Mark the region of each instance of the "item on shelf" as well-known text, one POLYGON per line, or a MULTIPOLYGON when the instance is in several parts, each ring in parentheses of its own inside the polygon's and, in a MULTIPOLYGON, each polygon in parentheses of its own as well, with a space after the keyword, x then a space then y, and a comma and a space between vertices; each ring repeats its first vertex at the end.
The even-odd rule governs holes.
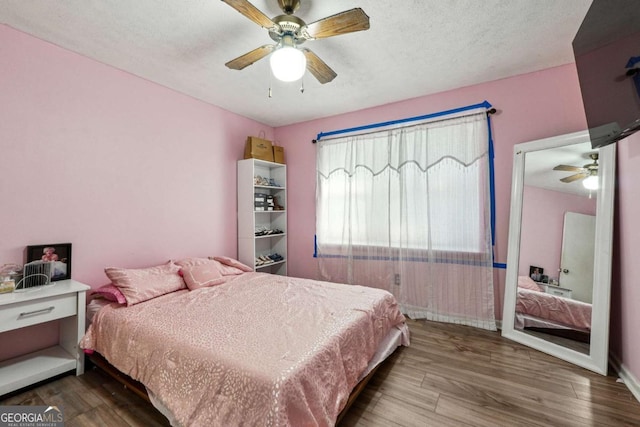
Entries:
POLYGON ((255 211, 272 211, 274 210, 274 206, 270 206, 268 203, 264 202, 256 202, 255 201, 254 206, 255 211))
POLYGON ((274 210, 274 205, 273 196, 269 194, 259 193, 254 193, 254 207, 256 211, 269 211, 274 210))
POLYGON ((278 253, 274 253, 268 256, 273 262, 278 262, 283 260, 284 258, 280 255, 278 253))
POLYGON ((277 228, 273 229, 270 229, 266 227, 261 227, 255 230, 255 236, 275 235, 279 234, 283 234, 283 231, 277 228))
POLYGON ((280 146, 273 146, 274 161, 281 164, 285 164, 285 161, 284 148, 280 146))
POLYGON ((264 255, 257 258, 256 257, 255 264, 256 266, 260 266, 273 263, 276 262, 268 256, 264 256, 264 255))
POLYGON ((254 177, 254 185, 257 186, 264 186, 280 188, 282 187, 272 178, 263 177, 259 175, 258 175, 254 177))
POLYGON ((274 162, 274 155, 271 141, 263 139, 257 137, 249 136, 246 142, 244 155, 244 159, 253 158, 273 162, 274 162))
POLYGON ((269 186, 269 179, 265 177, 259 175, 254 177, 254 185, 259 186, 269 186))
POLYGON ((278 202, 278 198, 277 196, 273 196, 273 210, 276 210, 280 211, 285 209, 284 206, 280 205, 278 202))

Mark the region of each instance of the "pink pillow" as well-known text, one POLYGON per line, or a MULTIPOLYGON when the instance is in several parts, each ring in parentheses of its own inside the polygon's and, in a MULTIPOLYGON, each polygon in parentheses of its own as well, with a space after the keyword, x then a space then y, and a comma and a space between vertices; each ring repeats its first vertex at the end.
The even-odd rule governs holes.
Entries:
POLYGON ((234 259, 224 256, 214 256, 213 259, 227 266, 233 267, 238 269, 242 271, 243 272, 250 272, 255 271, 250 267, 234 259))
POLYGON ((175 262, 178 266, 183 267, 196 266, 194 265, 206 264, 211 262, 209 258, 203 258, 194 257, 190 258, 187 258, 176 261, 175 262))
POLYGON ((178 274, 180 267, 170 261, 163 265, 140 269, 127 269, 110 267, 105 269, 106 274, 114 285, 118 287, 127 300, 127 305, 132 305, 172 292, 182 289, 186 287, 183 279, 178 274))
POLYGON ((526 276, 519 276, 518 279, 518 287, 530 290, 539 291, 541 291, 541 289, 530 277, 526 276))
POLYGON ((232 266, 226 265, 218 261, 212 259, 210 262, 214 263, 217 265, 220 272, 223 276, 238 275, 243 273, 244 272, 240 269, 232 266))
POLYGON ((205 287, 219 285, 225 282, 227 280, 221 274, 216 262, 209 262, 200 264, 182 267, 181 272, 189 290, 193 290, 205 287))
POLYGON ((121 304, 127 304, 127 300, 118 287, 112 284, 102 286, 95 290, 91 293, 90 298, 101 297, 109 301, 117 302, 121 304))
POLYGON ((177 261, 175 263, 184 268, 185 267, 194 266, 209 263, 216 264, 222 276, 237 275, 254 270, 238 261, 228 257, 219 257, 199 258, 188 258, 177 261))

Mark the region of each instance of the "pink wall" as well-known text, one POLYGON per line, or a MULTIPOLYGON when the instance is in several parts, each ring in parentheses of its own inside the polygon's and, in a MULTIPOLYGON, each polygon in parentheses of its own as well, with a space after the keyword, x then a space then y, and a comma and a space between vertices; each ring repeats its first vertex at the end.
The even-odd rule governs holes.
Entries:
POLYGON ((552 278, 558 278, 558 271, 560 262, 564 221, 564 213, 569 212, 596 215, 596 198, 591 198, 565 193, 525 185, 523 195, 523 208, 521 234, 521 243, 518 275, 529 275, 529 266, 533 265, 542 267, 545 274, 552 278))
POLYGON ((615 226, 613 256, 613 271, 611 313, 611 348, 613 353, 625 367, 629 369, 640 382, 640 334, 637 329, 640 324, 640 311, 637 307, 640 303, 640 251, 638 247, 640 239, 640 133, 637 133, 617 143, 617 188, 615 212, 615 226))
MULTIPOLYGON (((236 160, 242 158, 245 136, 265 131, 268 138, 274 134, 272 128, 186 96, 0 25, 0 118, 1 169, 0 200, 0 264, 23 261, 24 246, 32 244, 73 242, 73 278, 96 287, 106 283, 105 266, 142 267, 185 256, 221 254, 236 256, 236 160)), ((0 335, 0 360, 33 345, 30 336, 38 333, 30 329, 0 335)), ((51 341, 57 339, 48 327, 39 338, 51 341)))

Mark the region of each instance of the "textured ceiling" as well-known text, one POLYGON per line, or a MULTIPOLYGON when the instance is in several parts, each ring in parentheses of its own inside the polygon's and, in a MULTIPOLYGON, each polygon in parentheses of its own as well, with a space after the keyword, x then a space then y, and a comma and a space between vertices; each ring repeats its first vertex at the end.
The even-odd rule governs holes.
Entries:
MULTIPOLYGON (((592 0, 406 0, 402 1, 304 0, 296 15, 309 23, 354 7, 362 7, 370 17, 371 29, 365 31, 304 43, 339 74, 333 82, 321 86, 308 72, 304 79, 305 92, 300 94, 300 83, 272 82, 273 96, 269 99, 270 72, 266 58, 240 71, 226 69, 224 63, 259 46, 272 42, 267 32, 220 0, 1 0, 0 5, 0 22, 57 45, 215 105, 274 127, 315 119, 503 78, 573 62, 571 42, 592 0)), ((270 17, 280 14, 276 0, 254 0, 253 4, 270 17)))

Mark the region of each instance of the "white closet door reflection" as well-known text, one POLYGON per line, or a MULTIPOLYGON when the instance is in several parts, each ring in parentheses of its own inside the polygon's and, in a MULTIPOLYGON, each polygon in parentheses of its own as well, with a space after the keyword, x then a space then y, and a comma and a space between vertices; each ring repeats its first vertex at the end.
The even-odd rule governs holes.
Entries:
POLYGON ((596 219, 594 202, 593 214, 586 214, 567 211, 564 215, 564 223, 562 235, 562 249, 560 258, 559 279, 561 286, 572 290, 572 298, 576 300, 591 304, 593 297, 593 277, 595 249, 595 235, 596 219))

